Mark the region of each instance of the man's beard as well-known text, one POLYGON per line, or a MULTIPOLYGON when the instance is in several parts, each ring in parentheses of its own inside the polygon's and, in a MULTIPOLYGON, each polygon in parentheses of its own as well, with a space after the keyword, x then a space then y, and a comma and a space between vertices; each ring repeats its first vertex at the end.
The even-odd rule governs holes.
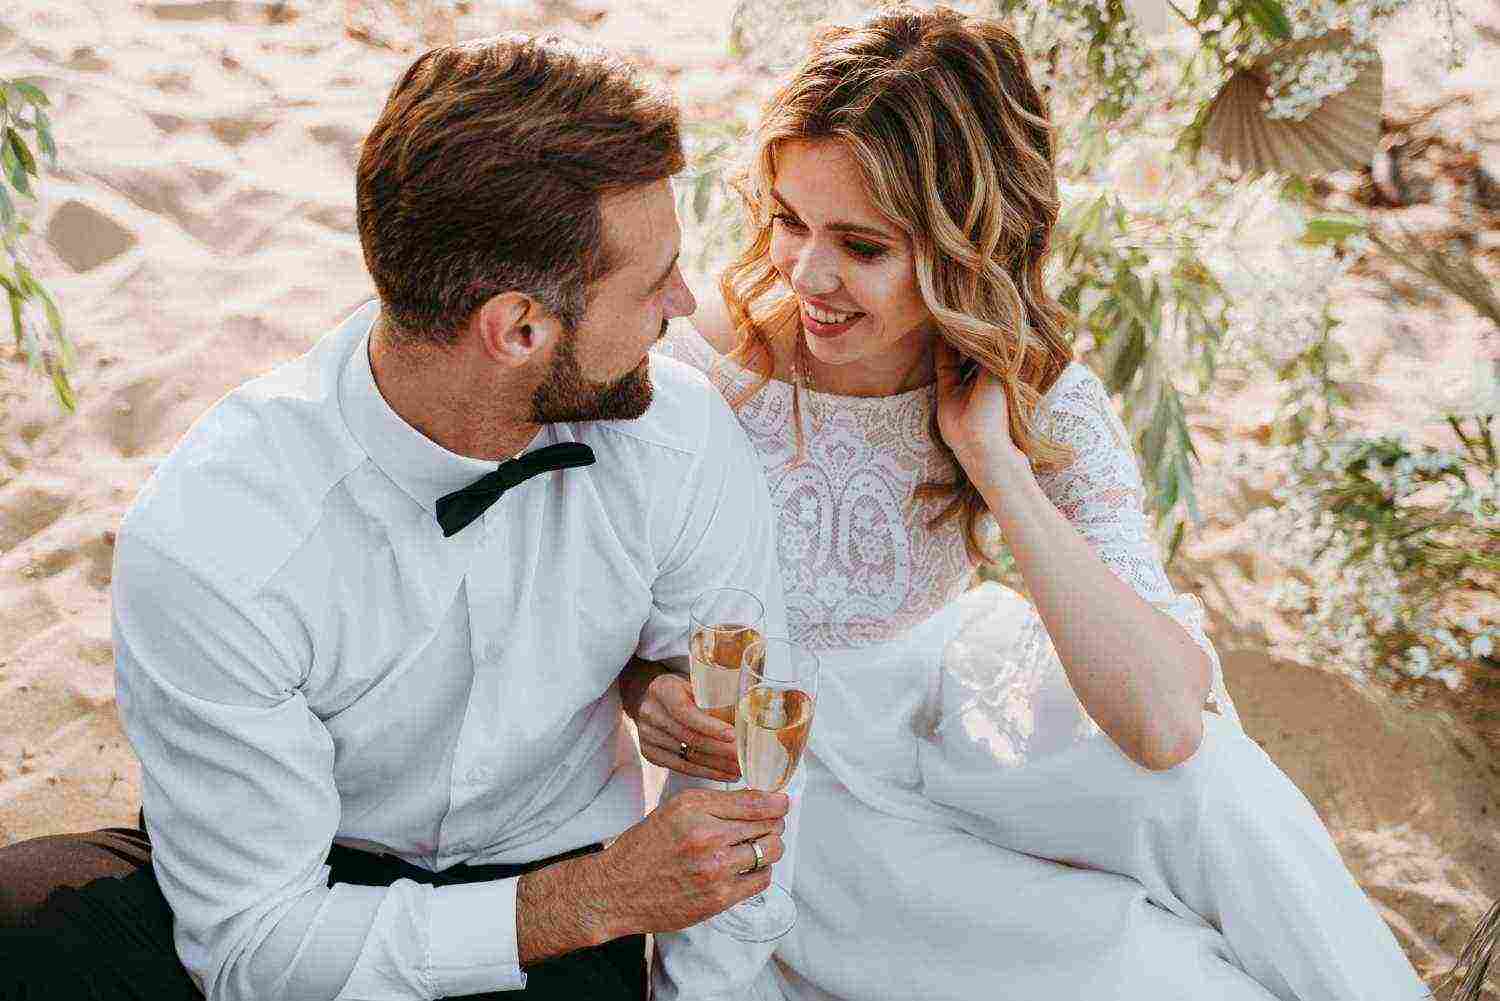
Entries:
MULTIPOLYGON (((565 331, 555 352, 547 376, 534 392, 531 399, 531 420, 537 424, 583 421, 635 419, 643 415, 652 403, 653 389, 649 375, 649 359, 644 359, 640 365, 613 381, 601 383, 586 379, 579 368, 576 353, 576 330, 565 331)), ((665 336, 667 324, 663 322, 661 336, 665 336)))

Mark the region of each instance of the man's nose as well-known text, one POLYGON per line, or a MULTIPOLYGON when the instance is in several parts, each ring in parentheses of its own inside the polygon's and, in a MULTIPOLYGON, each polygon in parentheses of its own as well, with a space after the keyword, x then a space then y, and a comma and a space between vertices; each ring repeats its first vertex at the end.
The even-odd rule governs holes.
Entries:
POLYGON ((672 295, 668 297, 665 311, 669 317, 689 316, 695 313, 697 308, 696 298, 684 280, 679 276, 676 281, 676 286, 672 295))

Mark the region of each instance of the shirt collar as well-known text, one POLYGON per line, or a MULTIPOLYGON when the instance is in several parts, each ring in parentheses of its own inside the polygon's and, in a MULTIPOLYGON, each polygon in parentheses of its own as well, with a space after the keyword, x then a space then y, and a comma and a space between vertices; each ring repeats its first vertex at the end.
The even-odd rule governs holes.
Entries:
MULTIPOLYGON (((379 468, 436 520, 436 502, 441 496, 464 487, 498 467, 498 461, 473 458, 450 451, 417 430, 390 406, 377 387, 369 357, 370 334, 380 310, 374 309, 367 326, 341 372, 339 391, 341 410, 351 433, 379 468)), ((545 426, 537 439, 547 437, 545 426)), ((485 515, 485 521, 494 510, 493 506, 485 515)))

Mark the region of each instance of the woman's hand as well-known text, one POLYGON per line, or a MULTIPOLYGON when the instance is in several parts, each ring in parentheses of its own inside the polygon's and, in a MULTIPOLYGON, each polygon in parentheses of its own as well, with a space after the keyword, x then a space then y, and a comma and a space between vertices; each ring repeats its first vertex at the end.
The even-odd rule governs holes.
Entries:
POLYGON ((669 671, 663 671, 651 678, 639 695, 638 704, 631 700, 643 756, 649 761, 662 767, 695 777, 731 782, 740 778, 733 726, 708 715, 697 707, 688 677, 669 671))
POLYGON ((1023 468, 1029 468, 1028 460, 1016 445, 1009 431, 1009 405, 1002 381, 982 367, 967 384, 960 382, 960 367, 964 359, 941 335, 934 335, 933 346, 937 391, 938 422, 941 435, 963 467, 970 480, 983 493, 1005 479, 1011 466, 1019 461, 1023 468))

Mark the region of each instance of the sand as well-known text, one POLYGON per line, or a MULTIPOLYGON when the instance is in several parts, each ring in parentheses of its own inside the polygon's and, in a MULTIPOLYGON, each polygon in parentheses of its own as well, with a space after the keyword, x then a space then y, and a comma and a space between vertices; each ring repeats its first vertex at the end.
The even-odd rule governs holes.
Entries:
MULTIPOLYGON (((0 359, 0 845, 48 833, 134 823, 141 773, 116 714, 108 613, 113 530, 153 467, 199 415, 235 385, 298 354, 371 293, 353 226, 353 167, 357 143, 376 116, 390 85, 420 49, 417 31, 391 13, 354 16, 336 3, 166 2, 14 0, 0 17, 0 66, 43 87, 53 100, 60 162, 35 213, 34 265, 62 304, 77 344, 79 413, 69 417, 9 346, 0 359)), ((1461 724, 1426 711, 1400 710, 1352 687, 1335 671, 1278 660, 1259 614, 1269 582, 1231 504, 1216 500, 1176 575, 1213 606, 1229 686, 1250 731, 1314 803, 1351 867, 1425 976, 1445 969, 1473 923, 1500 891, 1500 762, 1461 724)), ((617 46, 672 83, 691 118, 703 119, 748 102, 767 82, 725 56, 727 0, 687 5, 656 1, 593 6, 528 1, 478 4, 452 27, 461 36, 552 24, 617 46)), ((1218 439, 1255 435, 1255 426, 1208 416, 1218 439)), ((1487 105, 1499 104, 1500 84, 1471 73, 1467 86, 1492 88, 1487 105)), ((1394 61, 1386 85, 1403 101, 1401 67, 1394 61)), ((1398 385, 1402 376, 1375 368, 1371 378, 1398 385)))

